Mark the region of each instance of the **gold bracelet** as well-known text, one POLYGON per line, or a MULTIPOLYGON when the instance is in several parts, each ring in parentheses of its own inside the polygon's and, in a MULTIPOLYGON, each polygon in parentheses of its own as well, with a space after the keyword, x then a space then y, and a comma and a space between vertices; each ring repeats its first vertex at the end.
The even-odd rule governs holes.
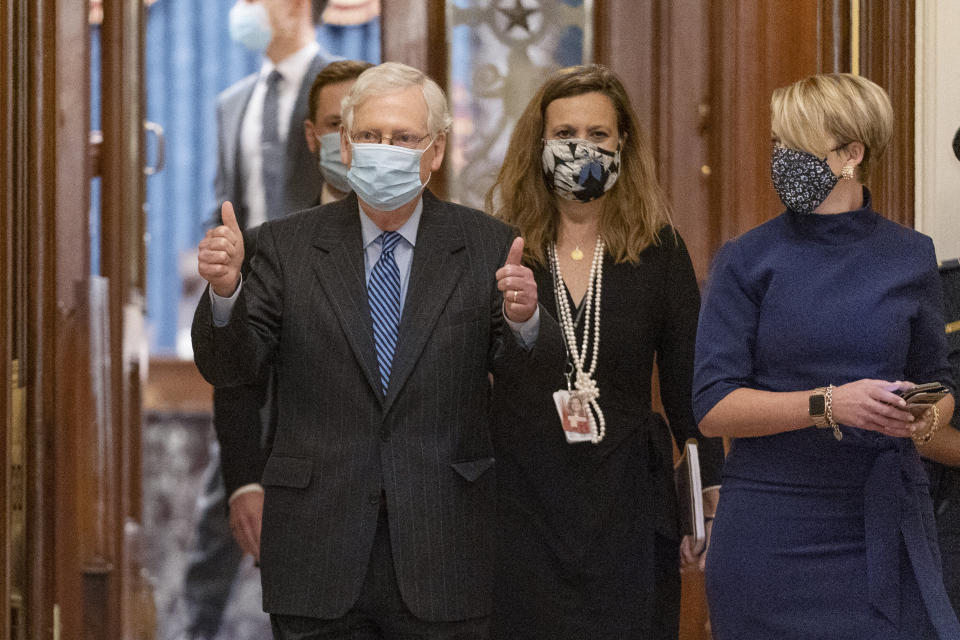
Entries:
POLYGON ((911 438, 917 446, 921 446, 927 444, 933 437, 940 427, 940 419, 939 409, 936 405, 932 405, 924 414, 924 417, 932 411, 933 413, 933 419, 930 428, 922 434, 912 434, 911 438))
POLYGON ((843 436, 838 423, 833 419, 832 404, 832 392, 835 387, 831 384, 826 387, 824 394, 825 396, 825 412, 824 416, 828 425, 833 429, 833 434, 836 440, 838 441, 842 440, 843 436))

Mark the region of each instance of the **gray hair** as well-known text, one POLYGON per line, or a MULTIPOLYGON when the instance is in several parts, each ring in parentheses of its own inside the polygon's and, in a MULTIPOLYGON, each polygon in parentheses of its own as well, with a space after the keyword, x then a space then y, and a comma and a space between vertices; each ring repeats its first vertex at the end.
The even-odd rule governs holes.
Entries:
POLYGON ((418 69, 401 63, 393 62, 386 62, 368 69, 360 75, 350 91, 344 98, 341 104, 342 119, 345 127, 349 132, 352 128, 355 109, 368 98, 385 93, 403 90, 413 86, 419 86, 422 91, 427 110, 427 124, 430 135, 435 135, 446 132, 451 125, 452 120, 445 94, 438 84, 418 69))

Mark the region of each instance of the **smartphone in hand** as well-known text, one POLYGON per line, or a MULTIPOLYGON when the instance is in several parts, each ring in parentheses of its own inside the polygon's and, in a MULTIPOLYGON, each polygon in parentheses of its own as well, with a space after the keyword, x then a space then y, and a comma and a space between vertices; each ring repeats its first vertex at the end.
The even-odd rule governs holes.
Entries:
POLYGON ((895 393, 906 400, 906 405, 902 408, 908 411, 917 418, 921 417, 930 407, 949 393, 949 390, 939 382, 932 382, 917 385, 909 389, 896 391, 895 393))

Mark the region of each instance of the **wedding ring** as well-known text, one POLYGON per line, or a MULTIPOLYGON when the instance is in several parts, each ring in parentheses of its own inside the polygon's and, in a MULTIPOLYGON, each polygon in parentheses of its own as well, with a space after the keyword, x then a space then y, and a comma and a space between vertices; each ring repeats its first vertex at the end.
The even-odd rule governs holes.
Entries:
POLYGON ((514 290, 513 295, 513 303, 516 304, 517 302, 519 292, 518 290, 514 290))

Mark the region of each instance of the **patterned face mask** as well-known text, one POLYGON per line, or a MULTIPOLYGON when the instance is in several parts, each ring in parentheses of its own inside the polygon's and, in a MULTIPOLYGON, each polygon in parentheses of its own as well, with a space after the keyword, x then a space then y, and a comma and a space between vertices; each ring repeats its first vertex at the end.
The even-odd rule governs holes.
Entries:
POLYGON ((838 181, 838 177, 834 174, 826 160, 807 152, 774 146, 771 163, 771 176, 774 187, 784 205, 791 210, 801 213, 812 213, 829 195, 838 181))
POLYGON ((601 148, 597 144, 581 139, 545 139, 542 155, 542 169, 548 185, 558 195, 569 200, 588 202, 599 198, 614 185, 618 177, 621 163, 619 144, 616 151, 611 151, 601 148))

